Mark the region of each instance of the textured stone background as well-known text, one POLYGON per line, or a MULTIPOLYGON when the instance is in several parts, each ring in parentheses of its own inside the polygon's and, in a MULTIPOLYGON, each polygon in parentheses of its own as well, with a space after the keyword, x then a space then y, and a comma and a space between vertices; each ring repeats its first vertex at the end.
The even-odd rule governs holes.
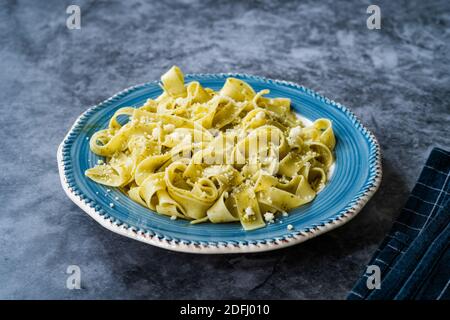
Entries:
POLYGON ((149 3, 134 1, 0 1, 0 298, 57 298, 68 299, 91 298, 280 298, 318 299, 344 298, 391 225, 414 183, 429 152, 434 145, 449 149, 450 97, 450 13, 449 1, 376 1, 382 11, 382 29, 371 31, 366 28, 368 1, 206 1, 153 1, 149 3), (66 197, 60 185, 55 157, 57 147, 77 116, 87 108, 131 85, 157 79, 171 64, 178 64, 185 72, 243 72, 298 82, 350 107, 378 137, 384 156, 384 180, 379 191, 357 218, 343 227, 303 244, 275 252, 226 256, 203 256, 169 252, 109 232, 88 217, 66 197), (78 264, 82 270, 82 290, 67 291, 65 270, 69 264, 78 264), (82 30, 68 30, 65 25, 67 5, 80 4, 82 13, 82 30))

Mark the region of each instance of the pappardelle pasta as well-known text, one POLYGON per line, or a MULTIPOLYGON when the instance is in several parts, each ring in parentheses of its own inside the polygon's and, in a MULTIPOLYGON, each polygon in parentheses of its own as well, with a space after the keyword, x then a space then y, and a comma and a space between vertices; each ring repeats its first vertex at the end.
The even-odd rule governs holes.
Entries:
POLYGON ((333 152, 335 141, 331 121, 327 119, 318 119, 306 126, 290 109, 290 100, 286 98, 268 98, 269 90, 255 92, 251 86, 242 80, 230 77, 218 92, 204 87, 196 81, 185 84, 183 73, 175 65, 161 77, 162 94, 155 99, 149 99, 140 108, 126 107, 117 110, 110 120, 108 128, 97 132, 90 138, 90 150, 106 159, 85 172, 86 176, 97 182, 108 186, 121 188, 131 199, 159 214, 166 215, 174 219, 180 218, 190 220, 193 224, 202 222, 223 223, 239 221, 245 230, 254 230, 274 221, 277 215, 288 215, 288 211, 312 201, 316 195, 326 184, 329 170, 333 163, 333 152))

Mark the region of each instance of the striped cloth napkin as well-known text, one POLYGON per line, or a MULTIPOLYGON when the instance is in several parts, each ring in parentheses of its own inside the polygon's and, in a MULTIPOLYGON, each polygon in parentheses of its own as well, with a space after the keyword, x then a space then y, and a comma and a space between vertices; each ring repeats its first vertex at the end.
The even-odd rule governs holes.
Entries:
POLYGON ((420 177, 412 191, 406 204, 389 233, 375 253, 367 266, 379 266, 381 278, 379 289, 367 285, 369 279, 374 273, 365 273, 357 282, 347 298, 351 300, 402 300, 406 299, 443 300, 450 300, 450 252, 449 248, 450 232, 450 152, 434 147, 421 173, 420 177))

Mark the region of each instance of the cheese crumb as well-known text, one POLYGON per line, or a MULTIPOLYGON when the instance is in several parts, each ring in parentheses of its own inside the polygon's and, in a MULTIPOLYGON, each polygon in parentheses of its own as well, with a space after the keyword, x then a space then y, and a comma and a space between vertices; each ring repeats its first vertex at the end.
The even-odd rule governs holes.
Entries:
POLYGON ((114 207, 114 203, 110 203, 109 205, 112 209, 114 207))
POLYGON ((177 218, 177 216, 176 215, 172 215, 170 219, 172 220, 176 220, 177 218))
POLYGON ((285 211, 283 211, 282 214, 283 217, 287 217, 289 214, 285 211))
POLYGON ((265 119, 265 113, 262 111, 260 111, 256 114, 255 119, 257 120, 261 120, 265 119))
POLYGON ((245 209, 245 213, 244 218, 248 219, 249 218, 255 215, 255 213, 251 207, 248 207, 245 209))
POLYGON ((98 159, 97 162, 98 165, 100 165, 104 164, 104 161, 102 159, 98 159))
POLYGON ((292 230, 294 228, 290 223, 287 227, 288 230, 292 230))
POLYGON ((119 200, 119 196, 118 198, 116 195, 115 200, 119 200))
POLYGON ((160 131, 158 127, 157 127, 153 129, 152 132, 152 136, 154 140, 158 140, 159 139, 160 131))
POLYGON ((251 207, 247 207, 245 210, 245 214, 248 215, 253 215, 255 214, 252 208, 251 207))
POLYGON ((274 214, 270 212, 266 212, 264 215, 264 218, 266 222, 273 223, 274 221, 274 214))
POLYGON ((289 133, 289 136, 295 138, 296 138, 301 135, 301 133, 302 129, 298 126, 297 126, 293 128, 292 128, 289 133))
POLYGON ((302 129, 298 126, 293 128, 292 128, 289 133, 289 135, 287 139, 288 143, 291 147, 297 146, 298 138, 300 137, 302 129))
POLYGON ((167 124, 163 126, 163 130, 168 133, 170 133, 174 131, 175 130, 175 126, 172 124, 167 124))

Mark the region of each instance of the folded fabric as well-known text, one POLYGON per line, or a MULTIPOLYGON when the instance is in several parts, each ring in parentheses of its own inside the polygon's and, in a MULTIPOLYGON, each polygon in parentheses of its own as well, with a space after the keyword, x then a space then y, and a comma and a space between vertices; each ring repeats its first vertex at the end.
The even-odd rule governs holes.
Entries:
POLYGON ((379 289, 369 289, 367 282, 369 274, 365 273, 357 282, 347 298, 351 300, 402 300, 406 299, 445 300, 450 299, 450 247, 450 152, 434 147, 407 202, 388 235, 377 250, 368 265, 375 265, 379 267, 381 272, 381 280, 379 289))

